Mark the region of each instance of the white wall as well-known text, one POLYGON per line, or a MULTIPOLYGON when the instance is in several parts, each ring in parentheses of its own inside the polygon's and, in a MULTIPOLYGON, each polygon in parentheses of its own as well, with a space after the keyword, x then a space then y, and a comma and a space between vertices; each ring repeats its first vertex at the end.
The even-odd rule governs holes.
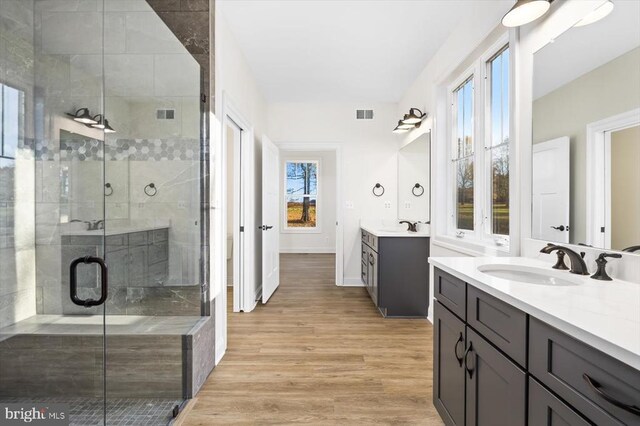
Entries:
POLYGON ((355 103, 351 104, 278 103, 269 105, 268 118, 268 126, 271 139, 277 143, 340 143, 342 147, 342 160, 338 167, 342 174, 342 182, 343 200, 337 200, 343 203, 344 255, 344 285, 361 285, 360 274, 360 221, 376 224, 395 222, 397 210, 397 154, 398 146, 392 131, 397 121, 397 105, 388 103, 362 105, 355 103), (355 120, 355 110, 368 107, 374 110, 374 120, 355 120), (387 189, 383 197, 374 197, 371 190, 378 181, 387 189))
POLYGON ((289 231, 284 230, 284 224, 286 220, 286 211, 284 197, 284 192, 280 206, 281 231, 280 236, 280 253, 335 253, 336 247, 336 157, 335 151, 288 151, 280 150, 281 161, 280 176, 281 191, 284 191, 286 177, 286 161, 314 160, 319 161, 318 180, 318 202, 317 206, 318 224, 318 231, 297 230, 289 231))
MULTIPOLYGON (((232 106, 252 128, 254 137, 255 157, 254 194, 253 205, 246 205, 246 211, 253 216, 254 223, 261 224, 261 138, 267 128, 267 104, 244 56, 233 36, 225 19, 216 1, 215 22, 215 106, 216 116, 214 130, 214 145, 212 149, 214 160, 214 188, 213 202, 215 206, 224 206, 224 186, 219 186, 223 178, 222 164, 221 121, 224 113, 223 104, 232 106)), ((248 281, 256 295, 261 291, 261 233, 254 233, 253 229, 249 232, 255 236, 255 253, 251 261, 254 266, 254 272, 248 281)), ((219 289, 223 287, 224 279, 217 271, 224 269, 224 263, 218 265, 214 260, 214 286, 219 289)), ((213 236, 216 242, 212 253, 215 260, 216 250, 222 250, 226 242, 226 234, 222 230, 223 235, 213 236)), ((213 222, 222 224, 220 217, 215 217, 213 222)), ((221 215, 223 210, 216 210, 215 215, 221 215)), ((254 159, 244 159, 250 161, 254 159)))

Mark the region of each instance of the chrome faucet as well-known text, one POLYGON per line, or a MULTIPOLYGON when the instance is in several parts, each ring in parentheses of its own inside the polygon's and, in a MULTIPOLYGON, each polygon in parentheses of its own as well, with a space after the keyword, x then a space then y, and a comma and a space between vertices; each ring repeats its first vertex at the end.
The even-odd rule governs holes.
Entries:
POLYGON ((566 269, 566 265, 564 268, 559 264, 565 265, 563 259, 566 254, 570 260, 570 272, 575 274, 584 275, 589 275, 588 268, 583 258, 585 253, 584 252, 578 253, 566 247, 549 243, 539 251, 542 253, 549 254, 555 251, 558 251, 558 261, 554 267, 555 269, 566 269))
POLYGON ((403 223, 408 225, 408 227, 407 231, 412 232, 417 232, 417 223, 412 222, 404 220, 399 222, 400 224, 404 224, 403 223))

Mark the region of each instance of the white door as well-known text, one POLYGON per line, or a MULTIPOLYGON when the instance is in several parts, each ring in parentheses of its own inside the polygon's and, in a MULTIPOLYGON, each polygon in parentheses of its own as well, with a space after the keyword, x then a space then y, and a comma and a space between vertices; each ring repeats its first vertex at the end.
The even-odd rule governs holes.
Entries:
POLYGON ((262 238, 262 302, 266 303, 276 290, 279 285, 279 213, 280 206, 279 159, 279 148, 264 135, 262 141, 262 222, 261 226, 262 238))
POLYGON ((568 243, 570 234, 570 140, 567 136, 533 145, 533 195, 532 234, 533 238, 553 242, 568 243))

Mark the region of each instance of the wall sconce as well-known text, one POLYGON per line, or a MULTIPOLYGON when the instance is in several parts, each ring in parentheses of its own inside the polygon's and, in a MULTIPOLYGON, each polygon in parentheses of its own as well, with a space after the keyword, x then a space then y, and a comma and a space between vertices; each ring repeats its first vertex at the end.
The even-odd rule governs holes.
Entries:
POLYGON ((74 113, 67 113, 67 115, 77 122, 84 124, 88 127, 90 127, 102 130, 106 133, 115 133, 116 131, 110 126, 108 121, 102 114, 98 114, 92 117, 88 108, 80 108, 74 113))
POLYGON ((417 108, 410 108, 409 113, 404 115, 403 119, 399 120, 398 125, 394 128, 393 133, 403 133, 407 131, 411 130, 415 128, 419 128, 422 122, 427 115, 417 108))

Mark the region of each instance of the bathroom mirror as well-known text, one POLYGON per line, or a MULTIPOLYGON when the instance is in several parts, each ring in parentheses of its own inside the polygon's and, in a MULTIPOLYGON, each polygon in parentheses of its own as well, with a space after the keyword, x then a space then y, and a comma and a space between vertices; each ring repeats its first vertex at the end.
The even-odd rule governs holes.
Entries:
POLYGON ((398 216, 400 220, 407 220, 415 222, 429 222, 430 218, 430 132, 427 132, 400 149, 398 155, 398 216))
POLYGON ((532 237, 546 241, 587 245, 610 250, 623 250, 640 254, 640 223, 640 2, 616 2, 613 12, 602 20, 589 25, 572 27, 534 54, 533 86, 532 209, 532 237))

